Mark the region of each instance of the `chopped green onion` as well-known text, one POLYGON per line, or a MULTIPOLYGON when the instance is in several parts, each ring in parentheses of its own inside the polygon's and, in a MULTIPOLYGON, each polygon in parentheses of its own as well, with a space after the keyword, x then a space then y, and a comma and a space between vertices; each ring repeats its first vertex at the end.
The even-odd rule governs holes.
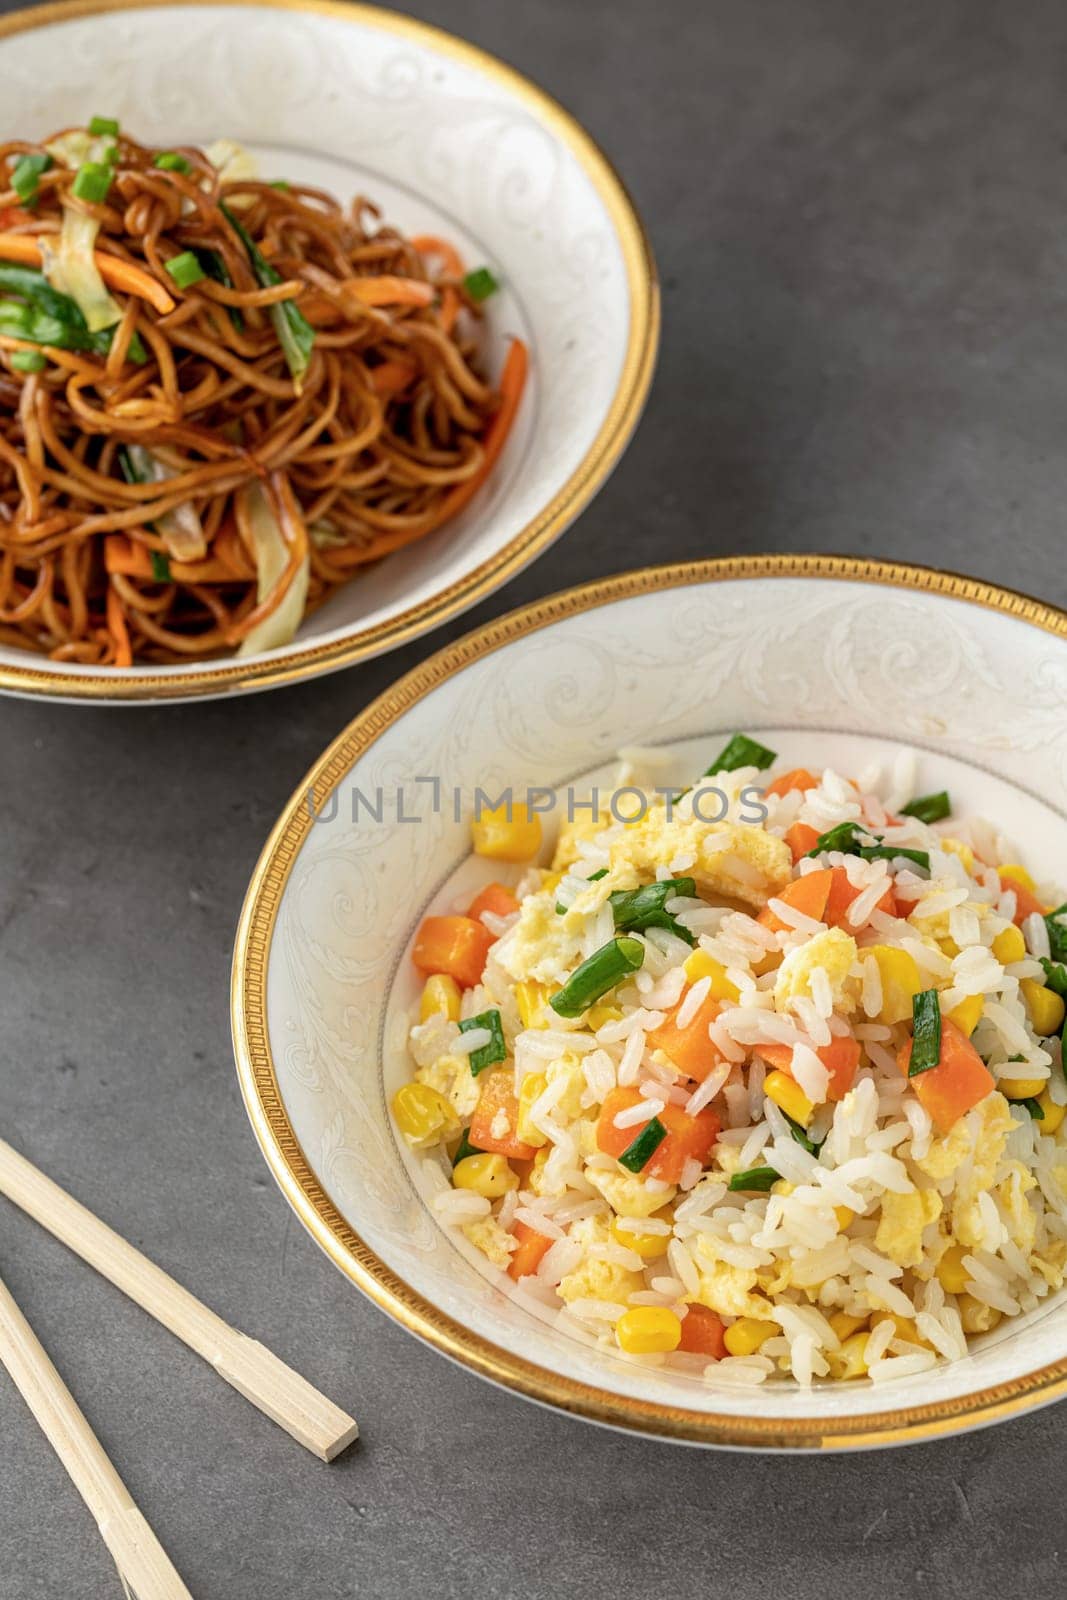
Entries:
MULTIPOLYGON (((315 340, 314 330, 293 300, 277 302, 269 308, 269 314, 298 393, 309 365, 315 340)), ((262 287, 272 287, 284 281, 276 269, 267 262, 247 231, 224 202, 220 202, 220 208, 244 245, 257 280, 262 287)))
POLYGON ((665 901, 677 896, 694 897, 696 892, 695 881, 691 878, 657 880, 652 884, 630 891, 617 891, 609 895, 616 929, 623 932, 642 932, 651 927, 666 928, 692 946, 696 942, 690 932, 665 910, 665 901))
POLYGON ((610 990, 614 988, 631 972, 640 968, 644 960, 644 946, 638 939, 628 936, 614 938, 599 949, 576 969, 561 989, 550 998, 549 1003, 559 1016, 577 1017, 610 990))
POLYGON ((154 582, 166 582, 171 580, 172 575, 168 555, 153 549, 149 552, 154 582))
POLYGON ((105 201, 114 176, 111 166, 98 162, 85 162, 77 171, 72 187, 73 194, 78 198, 92 204, 100 204, 105 201))
POLYGON ((721 772, 726 772, 749 766, 764 770, 770 767, 777 758, 777 754, 744 734, 737 733, 729 741, 718 757, 706 771, 704 776, 709 777, 721 772))
POLYGON ((939 994, 935 988, 917 993, 913 998, 913 1037, 909 1059, 908 1076, 912 1077, 937 1067, 940 1060, 942 1036, 942 1023, 939 994))
POLYGON ((94 116, 87 127, 90 134, 97 137, 104 136, 110 136, 117 137, 120 132, 120 124, 117 119, 94 116))
POLYGON ((782 1112, 794 1140, 810 1153, 818 1155, 822 1147, 822 1143, 813 1142, 801 1124, 797 1122, 786 1113, 782 1112))
POLYGON ((480 267, 466 274, 463 281, 465 290, 471 299, 477 303, 483 302, 499 290, 500 284, 494 274, 486 267, 480 267))
POLYGON ((50 169, 53 163, 50 155, 46 153, 24 154, 16 164, 11 179, 12 187, 24 205, 32 205, 37 196, 39 177, 50 169))
POLYGON ((618 1158, 619 1163, 632 1173, 637 1174, 643 1170, 659 1146, 667 1136, 667 1129, 657 1116, 653 1116, 621 1154, 618 1158))
POLYGON ((483 1153, 480 1148, 472 1144, 469 1137, 470 1126, 463 1128, 459 1145, 452 1159, 453 1168, 457 1167, 460 1161, 472 1155, 483 1153))
MULTIPOLYGON (((596 872, 589 875, 585 880, 586 884, 598 881, 607 875, 608 868, 601 868, 596 872)), ((564 915, 570 908, 557 900, 555 910, 558 915, 564 915)))
POLYGON ((179 288, 187 288, 202 280, 206 275, 196 255, 190 250, 169 259, 165 264, 168 273, 179 288))
POLYGON ((805 854, 813 859, 824 852, 834 851, 856 855, 865 860, 891 860, 902 858, 912 861, 927 871, 930 870, 929 852, 882 844, 882 836, 870 833, 865 829, 853 822, 844 822, 836 825, 818 838, 814 846, 805 854), (872 845, 860 841, 871 837, 879 842, 872 845))
POLYGON ((286 180, 275 180, 270 183, 269 187, 276 191, 285 193, 291 190, 291 183, 286 180))
POLYGON ((17 350, 10 353, 9 359, 11 367, 15 370, 26 373, 35 373, 43 371, 48 363, 44 355, 38 351, 17 350))
POLYGON ((951 814, 951 804, 948 792, 944 790, 929 795, 918 797, 907 805, 901 808, 901 815, 915 818, 927 824, 931 824, 946 818, 951 814))
POLYGON ((459 1025, 460 1033, 481 1029, 489 1031, 492 1036, 489 1043, 471 1052, 468 1058, 472 1076, 476 1076, 490 1066, 506 1060, 507 1052, 500 1011, 495 1008, 462 1021, 459 1025))
POLYGON ((929 852, 881 844, 873 847, 860 847, 855 853, 865 860, 870 861, 881 859, 890 861, 901 858, 914 862, 926 871, 930 870, 929 852))
POLYGON ((1067 917, 1067 902, 1048 914, 1044 918, 1049 934, 1051 958, 1057 962, 1067 962, 1067 923, 1060 922, 1058 918, 1067 917))
POLYGON ((1045 1113, 1038 1100, 1032 1097, 1020 1100, 1013 1101, 1012 1105, 1024 1108, 1029 1114, 1032 1119, 1040 1121, 1045 1120, 1045 1113))
POLYGON ((178 152, 163 152, 155 158, 154 167, 161 170, 177 172, 187 176, 192 170, 191 163, 178 152))
POLYGON ((761 1166, 738 1172, 731 1176, 728 1187, 731 1192, 752 1191, 769 1191, 780 1178, 780 1174, 772 1167, 761 1166))
POLYGON ((1051 961, 1047 958, 1041 957, 1040 962, 1045 974, 1045 983, 1048 988, 1063 998, 1067 999, 1067 967, 1063 963, 1051 961))
MULTIPOLYGON (((210 249, 200 248, 196 253, 201 266, 208 277, 230 289, 234 287, 233 281, 221 253, 210 249)), ((236 331, 240 333, 244 331, 244 318, 238 307, 227 307, 230 319, 236 331)))

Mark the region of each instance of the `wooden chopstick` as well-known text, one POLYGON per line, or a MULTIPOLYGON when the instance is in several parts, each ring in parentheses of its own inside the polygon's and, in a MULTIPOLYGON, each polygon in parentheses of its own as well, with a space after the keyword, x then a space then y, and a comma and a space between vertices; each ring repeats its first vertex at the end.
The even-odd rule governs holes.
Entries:
POLYGON ((192 1600, 189 1592, 123 1482, 5 1284, 0 1279, 0 1358, 98 1524, 99 1530, 125 1584, 139 1600, 192 1600))
POLYGON ((358 1423, 260 1343, 235 1330, 5 1142, 0 1139, 0 1192, 29 1214, 215 1368, 219 1375, 320 1459, 329 1462, 358 1437, 358 1423))

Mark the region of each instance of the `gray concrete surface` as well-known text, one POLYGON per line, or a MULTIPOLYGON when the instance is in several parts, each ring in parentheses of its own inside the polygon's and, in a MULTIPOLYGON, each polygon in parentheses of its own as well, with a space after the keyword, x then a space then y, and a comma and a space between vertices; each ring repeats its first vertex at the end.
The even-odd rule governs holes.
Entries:
MULTIPOLYGON (((1062 533, 1067 490, 1067 262, 1064 85, 1067 13, 1058 3, 809 0, 536 0, 440 0, 416 10, 498 52, 543 82, 579 115, 618 162, 650 225, 666 287, 664 351, 647 418, 615 478, 560 546, 467 620, 391 657, 331 679, 244 703, 116 714, 0 703, 4 817, 0 838, 0 1128, 231 1320, 268 1342, 361 1417, 363 1443, 331 1470, 316 1464, 32 1224, 0 1205, 0 1265, 199 1600, 325 1600, 353 1596, 707 1596, 1049 1596, 1061 1593, 1067 1409, 907 1452, 824 1460, 707 1455, 601 1432, 495 1392, 415 1343, 349 1288, 301 1232, 267 1176, 244 1117, 231 1065, 227 1018, 229 952, 243 888, 271 821, 312 758, 354 712, 449 633, 559 586, 638 563, 737 551, 827 549, 922 560, 1006 582, 1067 603, 1062 533)), ((0 1375, 0 1600, 88 1600, 119 1593, 97 1536, 21 1402, 0 1375)))

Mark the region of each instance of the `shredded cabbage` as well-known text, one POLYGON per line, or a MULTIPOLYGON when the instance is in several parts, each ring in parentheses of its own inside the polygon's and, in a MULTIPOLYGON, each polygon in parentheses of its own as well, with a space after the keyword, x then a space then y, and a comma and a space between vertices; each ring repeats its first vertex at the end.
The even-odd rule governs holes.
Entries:
MULTIPOLYGON (((262 603, 271 593, 288 564, 288 551, 269 500, 261 485, 255 484, 246 490, 249 528, 253 539, 257 571, 257 603, 262 603)), ((286 595, 276 610, 249 632, 236 651, 238 658, 283 646, 292 640, 304 614, 309 578, 309 561, 306 557, 290 583, 286 595)))
MULTIPOLYGON (((156 528, 166 544, 169 555, 177 562, 190 562, 201 560, 206 553, 206 543, 200 517, 192 503, 184 503, 156 520, 156 528)), ((127 447, 126 451, 132 473, 140 483, 162 482, 175 475, 168 467, 143 446, 134 444, 127 447)))
MULTIPOLYGON (((95 262, 94 251, 99 225, 90 215, 65 206, 58 251, 45 235, 39 239, 44 275, 53 288, 74 300, 85 319, 90 332, 96 333, 114 326, 121 318, 122 310, 106 289, 95 262)), ((75 129, 50 142, 45 148, 60 165, 76 168, 88 161, 108 163, 113 155, 115 140, 109 136, 93 136, 83 129, 75 129)))

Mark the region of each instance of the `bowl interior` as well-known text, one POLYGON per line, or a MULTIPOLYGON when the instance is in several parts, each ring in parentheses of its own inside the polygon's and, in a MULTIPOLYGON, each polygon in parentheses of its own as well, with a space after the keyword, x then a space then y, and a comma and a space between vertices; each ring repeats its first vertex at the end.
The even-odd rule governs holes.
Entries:
POLYGON ((928 590, 843 580, 737 576, 692 583, 650 574, 613 584, 618 598, 592 608, 580 592, 491 627, 482 641, 498 647, 471 661, 469 645, 427 663, 355 724, 326 757, 281 823, 249 896, 238 963, 238 1051, 260 1136, 300 1213, 343 1266, 408 1325, 492 1376, 594 1415, 683 1437, 801 1445, 895 1435, 987 1418, 995 1408, 1047 1398, 1067 1376, 1067 1302, 1059 1295, 999 1330, 963 1361, 879 1388, 867 1381, 801 1391, 790 1383, 743 1391, 605 1354, 547 1320, 522 1293, 495 1280, 479 1254, 444 1233, 430 1217, 426 1172, 394 1136, 387 1101, 407 1073, 403 1043, 416 985, 407 957, 414 928, 426 910, 448 908, 493 874, 468 855, 468 821, 474 791, 543 784, 582 791, 620 746, 661 745, 669 757, 663 782, 692 778, 717 740, 740 726, 791 758, 830 761, 848 772, 910 744, 922 752, 920 788, 950 787, 958 807, 997 819, 1041 877, 1067 881, 1067 832, 1061 798, 1067 758, 1067 622, 1044 614, 1060 636, 1015 617, 928 590))
MULTIPOLYGON (((293 643, 235 668, 232 662, 134 669, 123 681, 247 680, 316 657, 333 665, 354 639, 365 654, 438 622, 507 578, 558 534, 607 474, 637 415, 654 344, 653 276, 638 224, 608 164, 567 114, 511 70, 446 35, 391 13, 343 5, 163 5, 100 11, 35 25, 33 12, 10 19, 0 33, 4 94, 0 117, 2 137, 26 137, 85 121, 102 108, 150 145, 235 138, 256 152, 263 174, 298 178, 326 188, 343 201, 362 193, 381 206, 384 217, 407 231, 439 233, 457 242, 470 266, 490 265, 505 287, 486 306, 484 367, 495 377, 512 336, 522 337, 531 351, 531 376, 515 428, 493 477, 462 515, 441 532, 390 557, 342 590, 305 623, 293 643)), ((116 682, 113 671, 47 664, 60 680, 116 682)), ((38 659, 0 645, 0 673, 38 659)))

